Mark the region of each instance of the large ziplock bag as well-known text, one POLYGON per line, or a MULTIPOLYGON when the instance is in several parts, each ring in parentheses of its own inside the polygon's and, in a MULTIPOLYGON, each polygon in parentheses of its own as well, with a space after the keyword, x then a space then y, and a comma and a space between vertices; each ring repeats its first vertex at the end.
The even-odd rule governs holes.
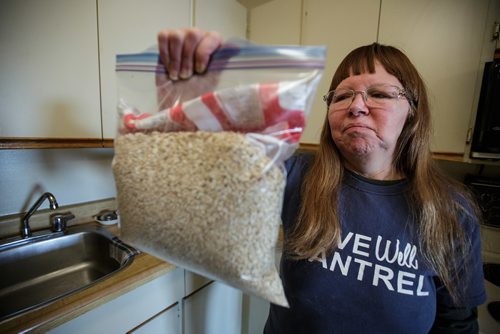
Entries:
POLYGON ((192 77, 188 80, 169 81, 155 48, 143 53, 117 56, 116 70, 119 90, 118 113, 118 127, 113 165, 121 223, 121 237, 125 242, 174 264, 212 279, 218 280, 279 305, 288 306, 275 263, 275 249, 278 237, 284 189, 286 181, 283 163, 297 148, 324 67, 325 47, 281 46, 262 46, 243 41, 230 41, 214 53, 206 73, 192 77))

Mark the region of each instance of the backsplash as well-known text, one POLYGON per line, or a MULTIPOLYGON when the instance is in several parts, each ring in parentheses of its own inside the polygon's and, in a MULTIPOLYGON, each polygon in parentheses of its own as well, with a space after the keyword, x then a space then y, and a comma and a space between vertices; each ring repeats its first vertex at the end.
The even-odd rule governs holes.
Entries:
MULTIPOLYGON (((73 205, 61 206, 56 210, 44 209, 36 211, 34 215, 30 219, 30 226, 33 231, 42 229, 46 229, 50 227, 50 216, 55 213, 61 213, 70 212, 75 215, 75 218, 70 220, 67 224, 68 226, 95 221, 95 216, 104 211, 113 210, 117 210, 117 204, 114 198, 101 200, 82 203, 73 205)), ((0 217, 0 239, 20 235, 21 221, 23 215, 17 214, 0 217)))
MULTIPOLYGON (((55 196, 60 206, 93 201, 116 197, 116 192, 111 167, 114 149, 98 148, 96 149, 40 149, 18 150, 0 150, 0 217, 16 214, 27 211, 43 192, 49 191, 55 196)), ((48 208, 47 203, 43 203, 40 209, 48 208)))
POLYGON ((481 175, 491 177, 500 178, 500 165, 485 165, 457 162, 442 160, 437 161, 437 163, 440 168, 444 171, 444 173, 458 181, 463 182, 466 174, 470 174, 481 175))

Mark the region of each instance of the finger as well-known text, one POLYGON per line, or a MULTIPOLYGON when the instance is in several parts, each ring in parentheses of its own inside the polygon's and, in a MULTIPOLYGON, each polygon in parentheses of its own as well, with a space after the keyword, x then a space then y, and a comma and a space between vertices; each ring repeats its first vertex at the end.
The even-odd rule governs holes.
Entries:
POLYGON ((208 65, 211 56, 221 45, 223 40, 220 34, 216 32, 211 31, 204 34, 202 38, 199 42, 195 54, 195 69, 197 73, 203 73, 206 69, 208 65))
POLYGON ((191 77, 193 73, 194 61, 194 55, 199 43, 206 33, 195 28, 191 29, 185 30, 184 40, 182 54, 182 60, 180 72, 179 76, 183 79, 187 79, 191 77))
POLYGON ((168 69, 169 76, 171 80, 178 80, 179 73, 181 65, 182 58, 182 54, 184 39, 184 31, 175 31, 170 34, 168 46, 169 48, 169 63, 167 67, 168 69))
POLYGON ((160 55, 160 59, 166 70, 168 71, 167 66, 168 66, 170 62, 169 45, 169 38, 171 31, 171 30, 166 29, 159 32, 157 37, 158 41, 158 46, 160 55))
POLYGON ((158 36, 158 40, 160 55, 162 61, 168 72, 168 76, 169 76, 171 80, 177 80, 181 64, 181 60, 182 48, 184 37, 184 31, 178 30, 165 30, 160 32, 158 36))
POLYGON ((169 61, 168 41, 168 37, 169 31, 167 30, 163 30, 158 33, 157 37, 158 47, 160 55, 160 59, 163 65, 166 67, 169 61))

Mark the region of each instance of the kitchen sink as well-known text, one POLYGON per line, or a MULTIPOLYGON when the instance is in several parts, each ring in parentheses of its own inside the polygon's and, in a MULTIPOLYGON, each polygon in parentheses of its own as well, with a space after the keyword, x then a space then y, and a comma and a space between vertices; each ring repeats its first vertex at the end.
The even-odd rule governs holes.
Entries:
POLYGON ((34 234, 28 238, 0 242, 0 321, 42 306, 75 292, 81 290, 107 278, 131 264, 138 251, 125 244, 102 227, 93 225, 67 227, 64 232, 52 232, 48 231, 34 234))

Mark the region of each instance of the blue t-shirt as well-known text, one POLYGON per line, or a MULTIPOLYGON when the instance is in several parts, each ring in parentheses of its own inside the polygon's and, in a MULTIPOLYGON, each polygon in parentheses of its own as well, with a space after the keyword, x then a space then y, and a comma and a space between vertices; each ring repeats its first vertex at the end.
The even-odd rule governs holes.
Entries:
MULTIPOLYGON (((264 332, 268 334, 315 333, 428 333, 434 322, 437 303, 451 304, 451 298, 433 270, 429 268, 422 256, 415 232, 415 226, 405 194, 409 190, 407 181, 374 183, 347 172, 344 177, 339 200, 339 211, 342 230, 341 240, 336 250, 328 254, 323 252, 308 260, 290 260, 283 255, 280 266, 280 272, 286 295, 290 305, 289 309, 272 304, 264 332)), ((472 250, 465 267, 463 284, 467 284, 464 296, 464 306, 476 306, 484 302, 486 298, 483 283, 480 236, 477 224, 467 224, 463 226, 468 226, 472 244, 472 250)), ((300 184, 311 157, 302 155, 293 157, 287 163, 288 177, 282 216, 285 237, 296 220, 300 206, 300 184)))

